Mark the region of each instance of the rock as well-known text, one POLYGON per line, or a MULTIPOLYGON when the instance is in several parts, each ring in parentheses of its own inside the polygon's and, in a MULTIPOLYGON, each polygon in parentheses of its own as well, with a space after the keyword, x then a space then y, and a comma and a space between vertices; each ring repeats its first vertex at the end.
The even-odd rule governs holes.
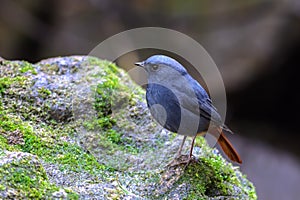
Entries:
MULTIPOLYGON (((167 163, 172 160, 181 142, 181 136, 169 132, 163 129, 153 121, 146 106, 144 90, 134 83, 124 71, 116 67, 113 63, 95 58, 82 56, 73 56, 47 59, 35 64, 31 64, 24 61, 13 61, 1 60, 0 71, 0 152, 4 152, 0 158, 0 169, 7 161, 8 154, 20 154, 31 160, 43 170, 42 177, 48 188, 44 189, 45 185, 35 184, 35 190, 26 192, 26 176, 20 176, 18 184, 11 184, 11 179, 0 179, 0 195, 13 195, 16 191, 25 197, 37 195, 42 198, 48 198, 115 199, 149 199, 153 198, 164 199, 220 199, 224 198, 237 199, 257 199, 254 187, 236 167, 226 161, 218 152, 207 145, 204 138, 200 137, 196 142, 197 146, 194 152, 197 159, 184 170, 184 165, 166 168, 167 163)), ((41 174, 33 170, 35 166, 18 161, 18 168, 26 168, 25 172, 31 176, 41 174)), ((2 170, 0 176, 4 176, 6 172, 2 170)), ((186 145, 184 151, 188 150, 186 145)))
POLYGON ((1 155, 0 160, 0 199, 29 199, 50 198, 52 199, 56 197, 60 194, 59 198, 60 197, 68 197, 68 193, 63 188, 59 189, 54 183, 50 183, 46 173, 43 167, 38 158, 34 155, 29 153, 4 151, 1 155))

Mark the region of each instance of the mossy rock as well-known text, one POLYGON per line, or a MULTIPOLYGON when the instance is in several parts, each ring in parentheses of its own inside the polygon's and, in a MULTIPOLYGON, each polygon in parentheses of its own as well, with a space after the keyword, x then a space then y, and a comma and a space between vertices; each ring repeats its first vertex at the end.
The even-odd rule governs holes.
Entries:
MULTIPOLYGON (((242 199, 257 199, 254 187, 241 173, 238 168, 227 162, 216 150, 209 147, 204 138, 198 138, 196 142, 197 146, 194 152, 197 159, 184 170, 184 165, 168 168, 164 167, 173 159, 182 137, 163 129, 152 120, 145 102, 145 91, 133 82, 125 72, 112 63, 92 57, 78 56, 46 59, 38 63, 34 64, 23 61, 0 60, 0 173, 0 198, 6 198, 13 193, 18 198, 31 198, 92 199, 242 199), (7 162, 9 155, 23 155, 20 159, 14 156, 7 162), (28 190, 28 186, 34 186, 32 190, 28 190), (11 172, 21 172, 15 174, 11 172)), ((183 151, 187 152, 187 144, 183 151)))
POLYGON ((50 182, 44 169, 38 158, 32 154, 20 152, 15 152, 3 151, 0 160, 0 195, 1 199, 46 199, 44 198, 53 199, 57 199, 61 198, 65 199, 70 198, 78 198, 78 194, 72 191, 67 189, 68 188, 63 189, 54 184, 50 182))

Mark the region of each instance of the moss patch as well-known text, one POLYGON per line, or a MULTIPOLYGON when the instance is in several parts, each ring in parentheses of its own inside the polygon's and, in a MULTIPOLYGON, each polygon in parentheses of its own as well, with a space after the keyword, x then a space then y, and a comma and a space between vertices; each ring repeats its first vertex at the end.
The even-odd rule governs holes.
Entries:
MULTIPOLYGON (((4 134, 0 136, 1 142, 1 148, 9 150, 15 149, 23 152, 27 152, 41 157, 47 162, 59 164, 62 166, 62 169, 70 169, 76 171, 86 170, 92 173, 99 173, 99 170, 105 169, 105 165, 100 165, 94 157, 87 153, 80 147, 75 144, 71 144, 67 142, 62 141, 53 139, 45 140, 48 138, 42 138, 35 134, 32 126, 16 117, 8 116, 3 114, 0 117, 0 126, 3 133, 18 130, 21 132, 24 138, 24 144, 11 146, 7 144, 7 140, 4 134)), ((50 128, 48 134, 46 128, 44 134, 48 135, 53 135, 50 128)), ((58 133, 54 130, 51 130, 55 133, 58 133)), ((59 134, 55 135, 59 137, 59 134)))
MULTIPOLYGON (((7 199, 14 198, 20 199, 21 198, 39 199, 46 198, 53 198, 54 193, 61 189, 54 184, 51 184, 48 179, 45 171, 43 167, 33 155, 21 153, 11 153, 7 152, 6 155, 1 156, 0 169, 0 196, 7 199), (14 157, 14 159, 11 158, 14 157)), ((60 196, 60 198, 67 198, 78 199, 78 195, 70 190, 64 190, 66 196, 60 196)))
MULTIPOLYGON (((246 180, 237 167, 233 167, 232 164, 227 162, 212 149, 208 147, 204 138, 202 137, 198 137, 196 143, 200 151, 196 151, 194 154, 197 159, 192 160, 190 164, 185 168, 185 163, 175 167, 171 167, 162 173, 159 187, 155 192, 158 198, 175 198, 176 195, 180 194, 179 198, 184 199, 251 199, 257 199, 254 186, 246 180), (185 191, 190 191, 187 193, 183 192, 185 191)), ((180 159, 184 160, 187 158, 187 154, 180 159)))

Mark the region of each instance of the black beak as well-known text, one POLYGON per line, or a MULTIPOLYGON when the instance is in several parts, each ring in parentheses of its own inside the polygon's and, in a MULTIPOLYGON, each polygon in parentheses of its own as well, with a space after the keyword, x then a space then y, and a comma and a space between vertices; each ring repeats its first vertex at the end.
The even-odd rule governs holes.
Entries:
POLYGON ((144 65, 144 62, 136 62, 135 65, 141 67, 145 66, 144 65))

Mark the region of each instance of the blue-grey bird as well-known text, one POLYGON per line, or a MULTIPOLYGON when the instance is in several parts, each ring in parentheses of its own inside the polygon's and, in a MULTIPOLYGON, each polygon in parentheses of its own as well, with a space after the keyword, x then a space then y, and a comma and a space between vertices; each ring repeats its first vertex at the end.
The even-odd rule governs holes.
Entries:
POLYGON ((194 143, 196 136, 205 134, 209 128, 210 133, 218 139, 218 142, 225 154, 233 161, 239 163, 243 163, 239 155, 225 135, 223 131, 232 132, 223 123, 208 94, 200 84, 188 74, 187 70, 178 62, 174 59, 163 55, 154 55, 143 61, 134 64, 145 69, 148 76, 148 82, 146 92, 146 96, 147 104, 154 119, 161 125, 168 130, 185 136, 184 137, 176 156, 181 156, 181 151, 187 136, 193 137, 189 157, 191 160, 194 143))

